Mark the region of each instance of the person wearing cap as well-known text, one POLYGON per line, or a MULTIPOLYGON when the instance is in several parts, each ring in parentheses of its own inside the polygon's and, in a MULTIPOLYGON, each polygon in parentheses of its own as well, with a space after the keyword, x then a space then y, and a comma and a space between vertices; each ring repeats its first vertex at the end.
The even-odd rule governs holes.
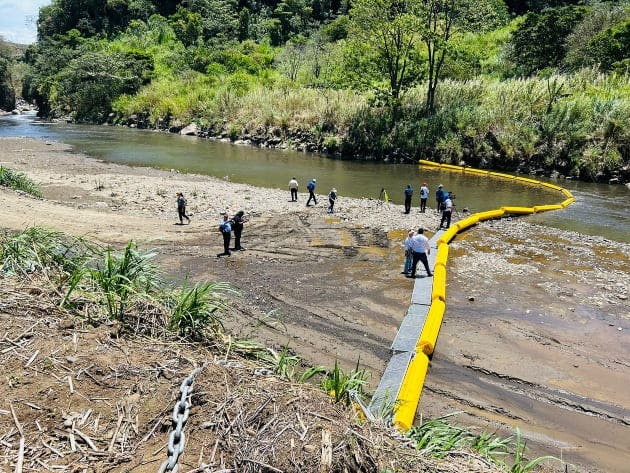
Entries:
POLYGON ((334 206, 337 198, 337 192, 336 188, 332 188, 329 194, 328 193, 329 203, 329 207, 327 211, 327 213, 333 213, 334 206))
POLYGON ((413 257, 411 245, 412 243, 412 239, 415 235, 415 233, 412 229, 408 233, 408 237, 404 241, 405 259, 404 268, 402 274, 409 275, 412 267, 412 263, 413 257))
POLYGON ((428 276, 431 277, 432 273, 429 267, 427 254, 430 254, 430 246, 428 238, 422 234, 425 232, 423 228, 419 228, 417 234, 411 239, 412 261, 411 274, 407 277, 415 278, 417 265, 419 261, 422 261, 428 276))
POLYGON ((405 214, 409 214, 410 212, 412 197, 413 193, 413 189, 409 183, 404 191, 405 197, 404 206, 405 204, 405 214))
POLYGON ((232 226, 231 228, 232 223, 229 219, 228 213, 224 212, 221 220, 219 224, 219 230, 223 236, 224 252, 216 256, 231 256, 229 245, 230 245, 232 226))
POLYGON ((288 185, 290 190, 291 198, 291 202, 297 202, 297 194, 299 185, 298 182, 295 177, 292 177, 288 185))
POLYGON ((316 179, 314 178, 308 183, 307 188, 309 192, 309 197, 307 201, 306 206, 310 206, 311 199, 312 201, 313 199, 315 205, 317 205, 317 200, 314 192, 315 188, 316 179))
POLYGON ((442 217, 440 223, 439 229, 441 229, 446 220, 446 225, 445 229, 448 229, 450 227, 453 204, 451 196, 452 193, 446 193, 444 202, 442 204, 442 217))
POLYGON ((426 182, 423 182, 423 183, 420 189, 420 211, 421 213, 425 213, 426 208, 426 204, 429 196, 429 191, 430 193, 428 186, 426 182))
POLYGON ((436 192, 437 210, 439 213, 442 209, 442 204, 444 200, 445 196, 442 183, 441 185, 440 183, 436 192))
POLYGON ((186 206, 187 202, 183 195, 183 193, 179 192, 176 193, 177 201, 177 207, 180 224, 181 225, 183 225, 183 218, 186 218, 188 223, 190 223, 190 219, 188 215, 186 215, 186 206))

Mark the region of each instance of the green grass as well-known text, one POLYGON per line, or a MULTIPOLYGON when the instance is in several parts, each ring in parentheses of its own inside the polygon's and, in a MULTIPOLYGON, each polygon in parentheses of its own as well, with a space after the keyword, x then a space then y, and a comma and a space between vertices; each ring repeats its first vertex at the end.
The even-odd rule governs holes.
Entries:
POLYGON ((369 373, 363 369, 359 369, 359 362, 358 360, 355 369, 345 372, 339 365, 336 359, 333 368, 325 371, 324 378, 321 383, 322 388, 332 396, 335 403, 342 403, 347 406, 351 405, 353 400, 352 397, 354 394, 359 395, 363 395, 363 389, 367 384, 369 373))
POLYGON ((23 173, 20 173, 6 167, 0 166, 0 185, 16 190, 22 191, 36 197, 42 197, 41 189, 35 182, 23 173))

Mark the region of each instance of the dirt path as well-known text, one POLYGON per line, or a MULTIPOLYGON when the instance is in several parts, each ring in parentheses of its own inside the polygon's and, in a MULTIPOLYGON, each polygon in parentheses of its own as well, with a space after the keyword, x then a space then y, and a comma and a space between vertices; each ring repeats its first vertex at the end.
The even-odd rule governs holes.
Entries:
MULTIPOLYGON (((133 238, 159 250, 160 258, 174 279, 186 277, 228 280, 243 293, 235 302, 240 311, 227 324, 239 335, 281 347, 287 344, 311 363, 331 365, 336 357, 348 368, 358 361, 373 373, 375 386, 389 356, 389 347, 409 303, 411 283, 399 274, 403 262, 399 244, 403 232, 387 232, 405 226, 435 226, 437 217, 432 213, 405 218, 398 206, 377 210, 373 202, 348 199, 337 218, 328 218, 322 208, 306 209, 287 203, 285 193, 219 181, 211 178, 106 164, 69 153, 66 147, 27 140, 3 142, 0 164, 25 171, 42 184, 46 200, 37 200, 0 188, 0 227, 21 229, 29 225, 43 225, 119 245, 133 238), (216 229, 218 210, 244 208, 252 219, 245 225, 244 244, 247 249, 228 258, 216 258, 221 248, 216 229), (193 221, 189 226, 175 225, 171 190, 182 189, 192 203, 193 221), (100 182, 106 189, 96 190, 100 182)), ((453 242, 449 263, 448 308, 420 406, 424 414, 437 415, 463 409, 461 421, 507 432, 517 425, 532 446, 583 466, 580 471, 622 471, 629 460, 630 398, 626 381, 630 379, 629 294, 630 246, 556 230, 544 237, 542 229, 520 220, 481 225, 453 242)))

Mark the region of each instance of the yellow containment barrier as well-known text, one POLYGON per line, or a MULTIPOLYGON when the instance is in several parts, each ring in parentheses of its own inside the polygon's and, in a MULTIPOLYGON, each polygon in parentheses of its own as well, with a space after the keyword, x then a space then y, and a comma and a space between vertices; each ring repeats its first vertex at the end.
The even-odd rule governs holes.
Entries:
POLYGON ((426 166, 433 167, 439 167, 440 165, 441 164, 432 161, 426 160, 419 160, 419 164, 426 166))
POLYGON ((446 243, 450 242, 455 236, 458 232, 460 227, 455 224, 453 225, 451 225, 449 229, 445 231, 443 235, 437 240, 437 244, 446 243))
POLYGON ((559 186, 548 183, 540 182, 541 185, 548 188, 558 191, 562 192, 563 190, 563 188, 559 186))
POLYGON ((394 423, 401 431, 407 431, 412 427, 429 363, 428 357, 423 353, 416 353, 413 359, 410 363, 398 394, 397 405, 394 416, 394 423))
POLYGON ((446 302, 446 268, 440 265, 434 267, 433 276, 432 297, 432 301, 439 300, 446 302))
POLYGON ((503 173, 493 172, 489 172, 488 175, 491 176, 504 178, 509 179, 514 179, 515 177, 515 176, 503 173))
POLYGON ((460 231, 477 224, 479 220, 478 216, 475 214, 471 216, 461 220, 457 222, 457 225, 460 231))
POLYGON ((558 210, 564 208, 563 206, 558 204, 555 204, 551 205, 544 205, 534 206, 533 208, 536 213, 554 210, 558 210))
POLYGON ((563 206, 561 207, 564 208, 576 201, 575 200, 574 198, 568 198, 559 205, 563 206))
POLYGON ((505 211, 501 209, 495 209, 497 210, 493 210, 477 213, 476 215, 478 216, 479 220, 480 221, 493 219, 502 217, 505 213, 505 211))
POLYGON ((504 206, 500 208, 506 212, 504 213, 513 214, 518 214, 522 215, 531 214, 535 212, 533 208, 531 207, 506 206, 504 206))
POLYGON ((562 189, 562 191, 561 191, 565 197, 569 198, 573 198, 574 197, 570 191, 566 189, 562 189))
POLYGON ((438 244, 435 266, 436 267, 439 265, 446 267, 446 263, 448 258, 449 246, 445 243, 441 243, 443 244, 438 244))
POLYGON ((464 168, 464 172, 466 173, 482 175, 487 176, 489 173, 489 171, 485 170, 478 169, 472 168, 464 168))
POLYGON ((537 185, 537 186, 541 184, 540 181, 535 180, 530 178, 518 177, 513 178, 518 181, 527 183, 537 185))
POLYGON ((440 164, 440 167, 444 169, 445 169, 460 171, 464 169, 460 166, 448 164, 440 164))
POLYGON ((437 340, 445 311, 445 303, 439 299, 432 302, 423 329, 416 347, 416 352, 422 352, 430 356, 433 353, 437 340))

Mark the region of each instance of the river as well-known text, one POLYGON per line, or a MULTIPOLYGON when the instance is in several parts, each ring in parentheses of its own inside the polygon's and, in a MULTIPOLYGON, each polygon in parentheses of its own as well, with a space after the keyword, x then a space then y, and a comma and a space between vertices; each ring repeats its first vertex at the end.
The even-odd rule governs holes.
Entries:
MULTIPOLYGON (((415 206, 421 182, 426 181, 433 191, 441 182, 446 190, 455 192, 457 209, 467 208, 473 212, 496 208, 502 205, 530 205, 546 203, 557 203, 562 199, 555 193, 500 179, 491 179, 438 170, 426 169, 412 164, 395 164, 367 161, 350 161, 324 158, 317 154, 301 153, 289 150, 263 149, 192 137, 120 127, 41 122, 32 114, 4 116, 0 120, 0 137, 20 136, 67 143, 77 151, 102 160, 137 166, 149 166, 228 178, 232 181, 273 188, 285 188, 290 177, 295 175, 303 186, 311 178, 316 176, 320 193, 326 193, 330 187, 336 187, 341 196, 377 198, 381 188, 386 188, 392 202, 402 203, 404 186, 409 183, 416 189, 415 206)), ((550 212, 528 217, 532 222, 624 242, 630 242, 630 188, 619 185, 607 185, 566 180, 548 180, 569 189, 576 196, 576 203, 561 212, 550 212)))

